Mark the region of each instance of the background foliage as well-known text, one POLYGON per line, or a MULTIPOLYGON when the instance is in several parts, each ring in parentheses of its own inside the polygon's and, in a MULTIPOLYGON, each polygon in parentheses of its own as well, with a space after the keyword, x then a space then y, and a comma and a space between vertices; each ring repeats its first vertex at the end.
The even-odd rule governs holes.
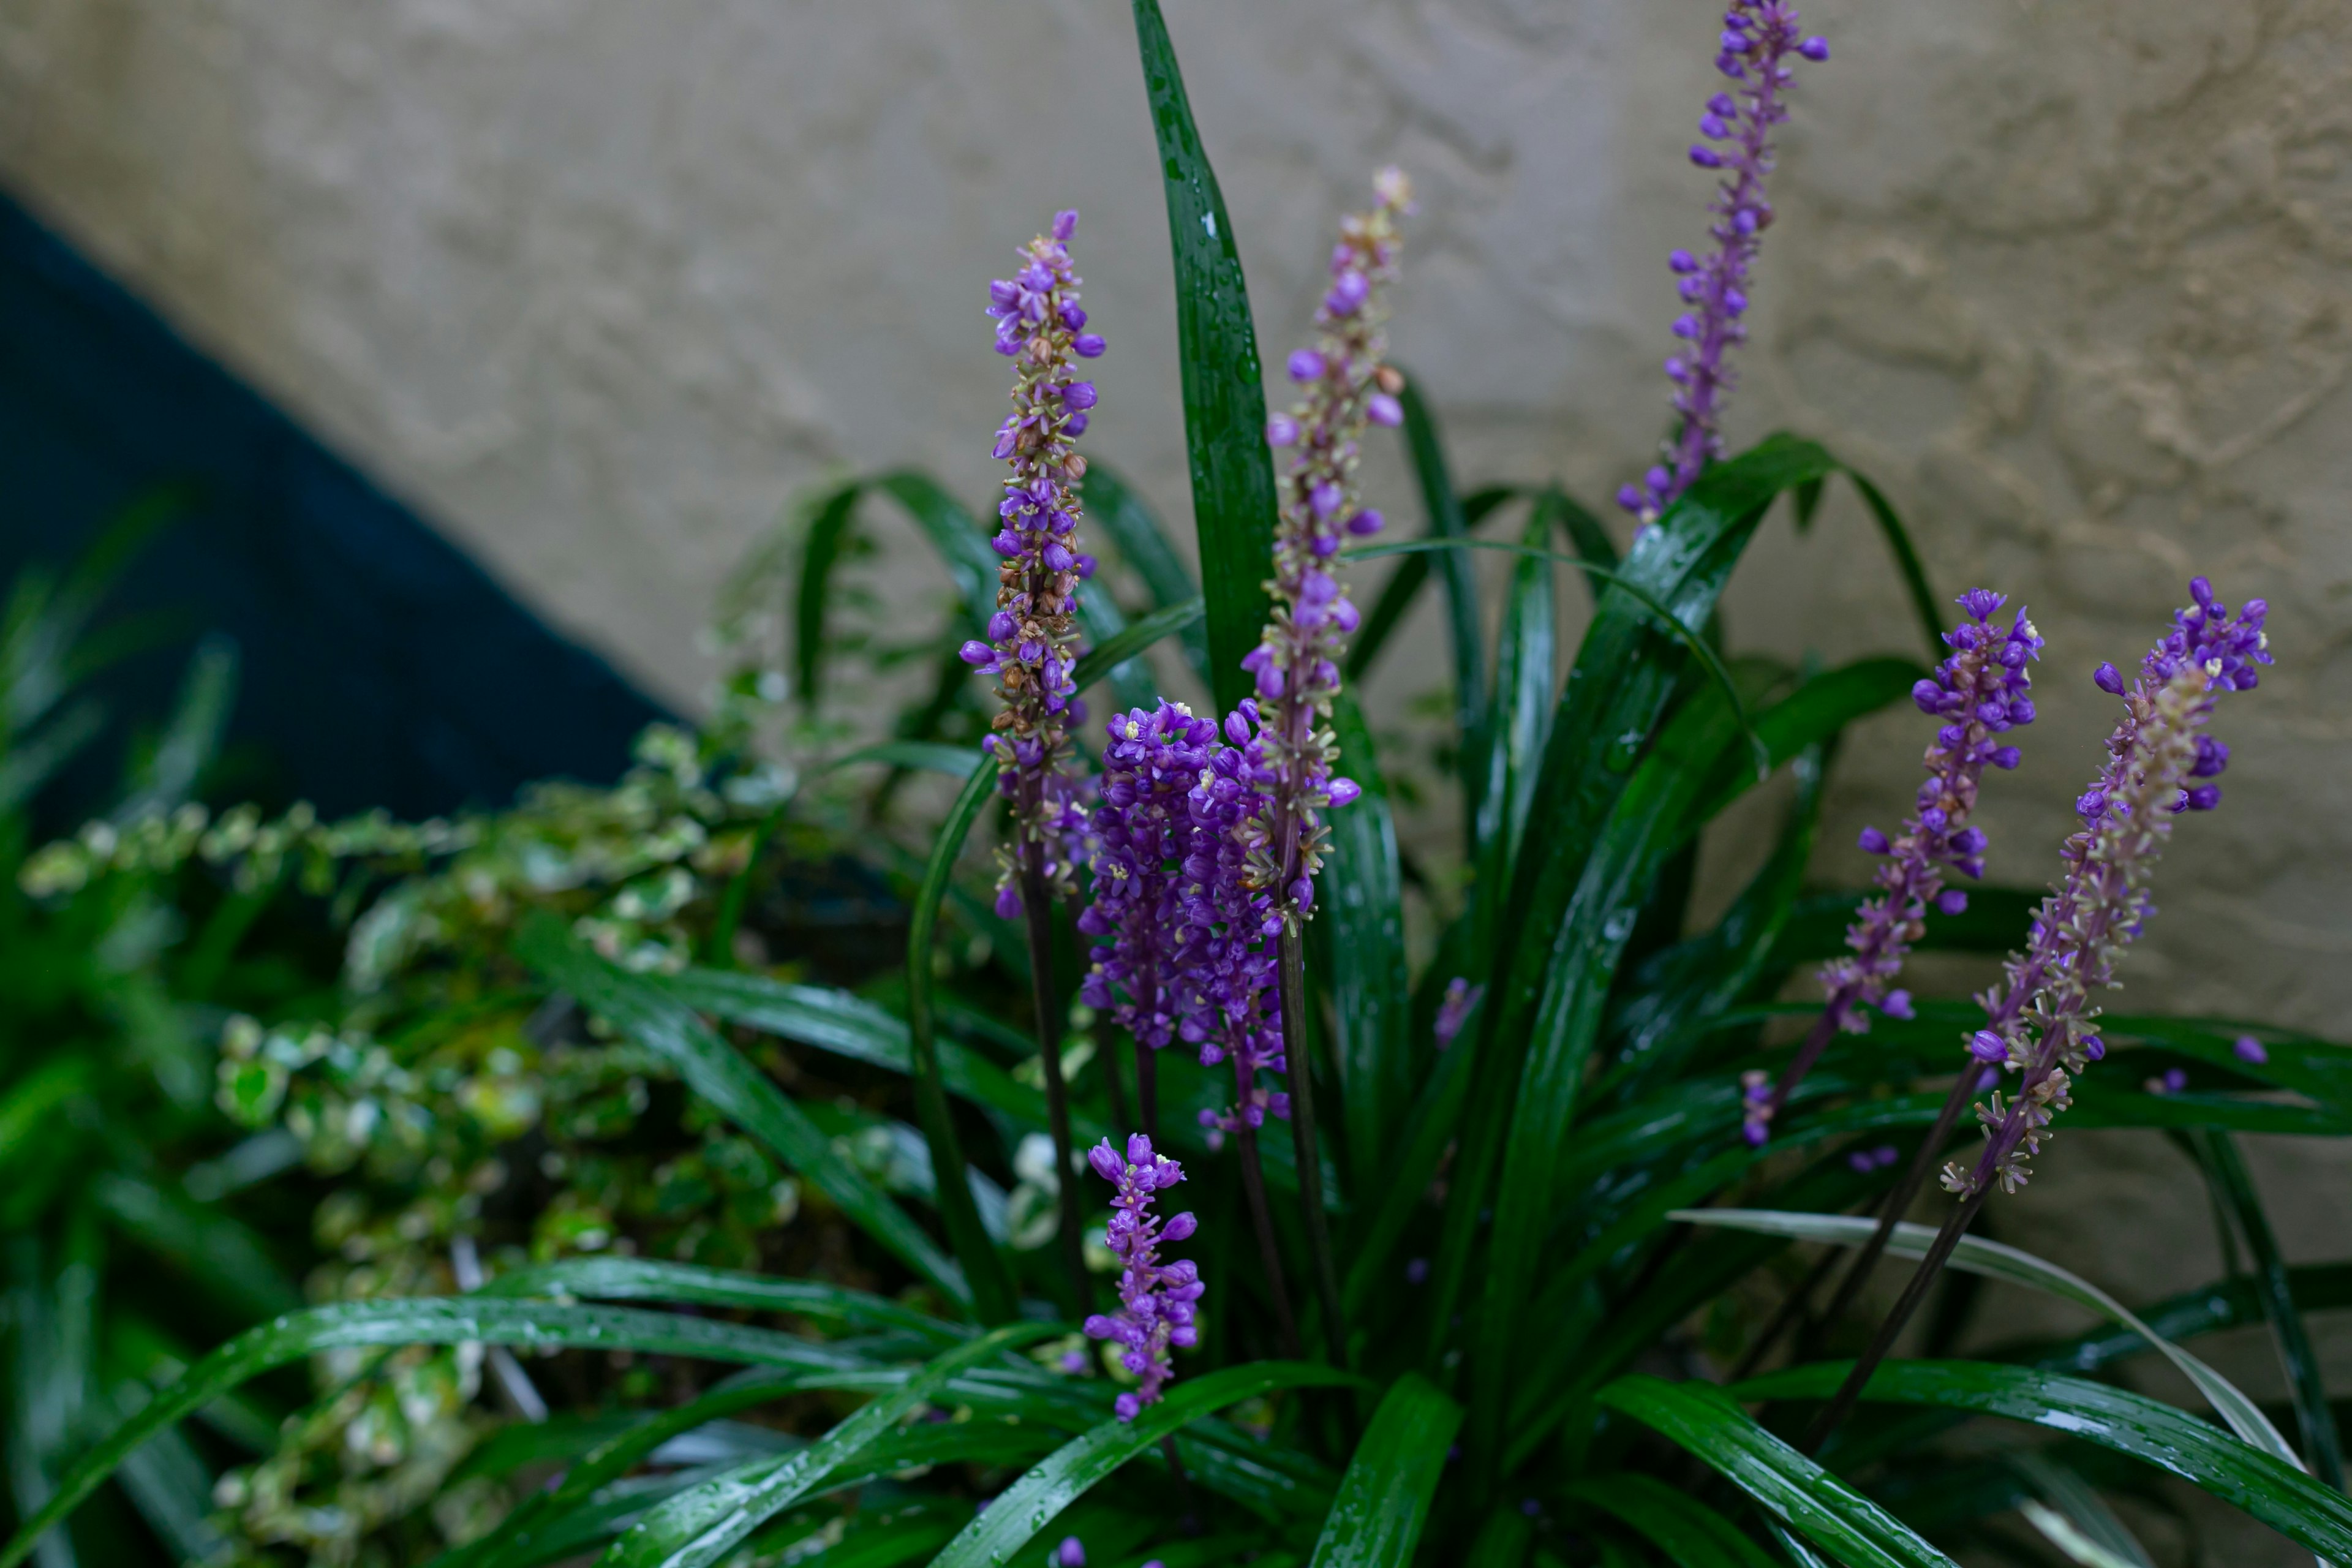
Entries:
MULTIPOLYGON (((73 690, 114 644, 99 614, 107 573, 153 519, 138 516, 71 574, 20 578, 1 637, 2 1161, 9 1166, 7 1460, 19 1557, 311 1563, 1011 1563, 1076 1534, 1095 1563, 1930 1563, 1989 1546, 2088 1563, 2148 1560, 2113 1507, 2175 1509, 2161 1475, 2203 1487, 2316 1554, 2352 1561, 2330 1409, 2298 1313, 2343 1302, 2352 1266, 2287 1269, 2235 1155, 2232 1133, 2350 1134, 2341 1048, 2276 1029, 2250 1065, 2222 1020, 2113 1018, 2118 1059, 2085 1090, 2076 1123, 2159 1129, 2196 1150, 2246 1266, 2074 1342, 1955 1362, 1970 1301, 1953 1289, 1921 1359, 1889 1365, 1819 1466, 1783 1442, 1780 1411, 1834 1385, 1841 1324, 1812 1325, 1799 1362, 1723 1391, 1834 1215, 1870 1201, 1893 1167, 1850 1157, 1928 1123, 1969 1006, 1937 1002, 1833 1047, 1761 1154, 1738 1139, 1740 1075, 1786 1048, 1791 981, 1835 951, 1856 895, 1804 882, 1842 734, 1923 673, 1897 652, 1833 668, 1788 668, 1730 648, 1715 602, 1759 528, 1804 525, 1826 484, 1859 484, 1904 574, 1931 649, 1938 601, 1884 499, 1817 444, 1780 437, 1716 466, 1624 560, 1580 506, 1546 486, 1456 490, 1432 410, 1406 400, 1431 548, 1400 552, 1350 657, 1360 676, 1433 578, 1450 618, 1465 886, 1408 879, 1373 736, 1346 711, 1341 742, 1366 797, 1343 813, 1312 953, 1318 1039, 1296 1047, 1327 1083, 1346 1323, 1310 1322, 1311 1362, 1276 1361, 1233 1177, 1192 1125, 1223 1086, 1172 1053, 1162 1081, 1202 1226, 1205 1331, 1168 1400, 1129 1426, 1108 1418, 1118 1373, 1045 1309, 990 1310, 992 1278, 1047 1296, 1055 1198, 1021 942, 984 900, 981 700, 952 652, 984 612, 992 567, 972 513, 919 473, 859 478, 809 499, 721 606, 732 670, 704 729, 649 731, 617 786, 543 785, 511 810, 416 826, 200 805, 235 660, 206 648, 104 815, 70 839, 35 849, 24 807, 103 721, 73 690), (2221 1426, 2102 1380, 2156 1343, 2253 1321, 2271 1324, 2296 1398, 2274 1417, 2202 1379, 2221 1426), (1795 780, 1769 858, 1719 920, 1695 928, 1687 904, 1700 834, 1759 783, 1759 762, 1795 780), (858 598, 859 518, 874 504, 901 507, 936 546, 952 592, 940 625, 910 638, 903 609, 858 598), (843 701, 896 681, 918 692, 882 743, 853 747, 843 701), (1489 984, 1471 1029, 1440 1050, 1437 999, 1457 975, 1489 984), (1491 639, 1466 550, 1516 553, 1491 639), (1582 642, 1561 647, 1555 556, 1592 600, 1582 642), (940 1215, 946 1149, 978 1219, 977 1234, 940 1215), (1701 1205, 1782 1215, 1698 1228, 1677 1217, 1701 1205), (1433 929, 1409 952, 1407 898, 1433 929), (102 1485, 132 1507, 74 1509, 102 1485), (2179 1092, 2127 1088, 2179 1068, 2179 1092)), ((1229 234, 1188 220, 1222 211, 1154 6, 1137 1, 1173 230, 1205 591, 1142 499, 1097 467, 1087 516, 1118 563, 1089 586, 1085 685, 1122 706, 1149 698, 1152 644, 1213 683, 1257 624, 1258 370, 1229 234)), ((2020 938, 2028 894, 1990 889, 1930 928, 1927 946, 1999 952, 2020 938)), ((1080 1137, 1111 1133, 1098 1061, 1123 1043, 1071 1009, 1080 1137)), ((1987 1257, 1980 1266, 2084 1300, 2061 1270, 1987 1257)), ((1287 1200, 1297 1174, 1269 1140, 1268 1181, 1287 1200)))

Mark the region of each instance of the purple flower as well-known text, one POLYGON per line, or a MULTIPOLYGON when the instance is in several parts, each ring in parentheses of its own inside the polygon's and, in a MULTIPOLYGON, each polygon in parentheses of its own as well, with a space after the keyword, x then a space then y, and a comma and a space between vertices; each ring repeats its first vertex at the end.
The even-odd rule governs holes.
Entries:
POLYGON ((1819 62, 1829 56, 1825 40, 1796 34, 1797 12, 1786 0, 1733 0, 1725 16, 1717 68, 1738 87, 1713 95, 1699 123, 1703 135, 1722 146, 1694 145, 1688 154, 1695 166, 1727 171, 1711 204, 1715 247, 1703 260, 1680 248, 1669 255, 1669 268, 1681 279, 1679 295, 1695 309, 1676 319, 1672 331, 1694 346, 1667 362, 1666 373, 1676 387, 1671 405, 1682 417, 1669 470, 1657 468, 1619 491, 1619 502, 1647 524, 1664 511, 1720 450, 1719 422, 1723 400, 1735 383, 1726 361, 1728 351, 1745 341, 1749 278, 1761 232, 1773 219, 1764 185, 1775 162, 1769 136, 1789 113, 1783 96, 1794 80, 1790 53, 1819 62))
POLYGON ((1189 800, 1217 742, 1216 726, 1164 700, 1154 711, 1139 709, 1110 719, 1102 759, 1101 800, 1093 816, 1092 900, 1077 921, 1080 931, 1098 940, 1080 994, 1089 1006, 1107 1012, 1141 1044, 1159 1050, 1174 1039, 1180 1013, 1175 960, 1186 926, 1186 907, 1181 892, 1196 830, 1189 800))
POLYGON ((1189 1212, 1161 1222, 1152 1210, 1157 1195, 1184 1179, 1179 1163, 1155 1154, 1150 1141, 1139 1132, 1129 1137, 1124 1159, 1106 1139, 1087 1154, 1092 1170, 1116 1186, 1106 1242, 1125 1265, 1118 1286, 1122 1306, 1116 1314, 1089 1316, 1082 1326, 1088 1337, 1117 1342, 1125 1347, 1120 1363, 1141 1381, 1138 1389, 1119 1394, 1114 1407, 1120 1421, 1132 1421, 1143 1406, 1157 1402, 1172 1373, 1171 1348, 1189 1348, 1197 1342, 1194 1304, 1205 1290, 1191 1260, 1161 1264, 1157 1249, 1161 1241, 1181 1241, 1193 1235, 1197 1223, 1189 1212))
POLYGON ((1952 917, 1966 910, 1966 893, 1943 886, 1949 872, 1975 879, 1982 875, 1985 833, 1969 824, 1985 766, 2000 761, 1999 737, 2032 720, 2029 667, 2038 657, 2043 642, 2021 608, 2003 624, 1995 620, 2006 596, 1977 588, 1957 600, 1969 616, 1943 637, 1953 651, 1912 693, 1922 713, 1943 720, 1924 756, 1927 775, 1916 793, 1916 809, 1895 838, 1872 826, 1862 831, 1860 847, 1886 858, 1873 878, 1882 893, 1862 904, 1845 936, 1852 953, 1822 967, 1819 976, 1825 994, 1823 1020, 1785 1071, 1780 1087, 1768 1100, 1748 1105, 1743 1121, 1752 1138, 1771 1121, 1828 1042, 1831 1030, 1866 1031, 1870 1005, 1898 1017, 1909 1016, 1909 995, 1889 991, 1911 946, 1923 935, 1930 909, 1952 917))
POLYGON ((1460 1033, 1472 1011, 1483 996, 1484 985, 1472 986, 1465 977, 1456 976, 1449 982, 1437 1011, 1433 1032, 1436 1048, 1442 1052, 1448 1048, 1460 1033))
POLYGON ((2093 994, 2112 984, 2116 963, 2154 914, 2148 883, 2184 795, 2183 784, 2215 752, 2200 744, 2220 693, 2254 687, 2259 665, 2272 663, 2263 628, 2267 605, 2254 599, 2232 620, 2201 576, 2191 583, 2192 606, 2175 613, 2173 627, 2143 659, 2137 680, 2123 694, 2126 714, 2106 743, 2110 761, 2076 805, 2084 823, 2061 848, 2065 876, 2037 910, 2026 950, 2006 961, 2003 980, 1981 997, 1989 1025, 1971 1040, 1971 1055, 1991 1061, 1986 1040, 1997 1044, 2002 1067, 2021 1076, 2014 1098, 1997 1091, 1977 1113, 1988 1142, 1974 1167, 1947 1163, 1942 1184, 1958 1194, 1975 1194, 1995 1181, 2011 1193, 2022 1185, 2054 1115, 2069 1107, 2071 1080, 2105 1054, 2093 994))
POLYGON ((1289 374, 1307 386, 1305 398, 1276 425, 1293 453, 1278 480, 1279 512, 1273 564, 1274 617, 1244 666, 1254 675, 1267 775, 1240 831, 1246 848, 1248 889, 1277 891, 1279 919, 1305 919, 1329 833, 1321 814, 1355 798, 1356 787, 1331 776, 1337 752, 1328 726, 1346 637, 1360 623, 1360 614, 1328 566, 1347 533, 1368 534, 1381 527, 1379 513, 1361 508, 1355 494, 1359 441, 1369 422, 1401 422, 1402 377, 1383 363, 1381 292, 1397 275, 1399 220, 1411 209, 1411 184, 1392 168, 1375 178, 1376 206, 1346 218, 1330 262, 1334 283, 1318 315, 1318 342, 1290 356, 1289 374))
POLYGON ((1223 723, 1224 744, 1213 746, 1186 800, 1192 826, 1180 895, 1183 922, 1176 964, 1180 1037, 1195 1047, 1204 1066, 1230 1060, 1236 1075, 1237 1100, 1232 1111, 1202 1111, 1203 1123, 1223 1131, 1261 1126, 1268 1116, 1287 1116, 1287 1098, 1257 1083, 1256 1075, 1286 1068, 1276 988, 1276 937, 1282 924, 1270 890, 1255 881, 1243 829, 1261 815, 1274 774, 1266 761, 1257 700, 1246 700, 1223 723))
POLYGON ((1090 358, 1103 352, 1099 335, 1076 333, 1087 320, 1066 242, 1075 231, 1076 214, 1066 210, 1021 252, 1023 264, 1013 279, 992 282, 988 312, 997 321, 998 349, 1017 359, 1013 413, 1000 428, 992 451, 1012 465, 992 545, 1002 558, 998 607, 987 625, 991 644, 967 643, 960 652, 964 661, 996 678, 1003 706, 995 723, 1001 792, 1013 804, 1016 853, 1003 856, 997 907, 1018 912, 1017 855, 1042 855, 1049 886, 1059 895, 1071 891, 1087 827, 1078 784, 1069 773, 1068 725, 1082 716, 1071 674, 1075 659, 1074 597, 1077 582, 1091 573, 1092 560, 1076 550, 1077 488, 1087 466, 1073 446, 1097 398, 1092 383, 1073 378, 1074 356, 1090 358))
POLYGON ((2268 1060, 2268 1052, 2260 1041, 2251 1036, 2242 1036, 2233 1044, 2232 1050, 2237 1058, 2252 1065, 2265 1065, 2268 1060))
POLYGON ((1055 1554, 1055 1568, 1086 1568, 1087 1558, 1083 1544, 1076 1536, 1066 1536, 1060 1543, 1055 1554))

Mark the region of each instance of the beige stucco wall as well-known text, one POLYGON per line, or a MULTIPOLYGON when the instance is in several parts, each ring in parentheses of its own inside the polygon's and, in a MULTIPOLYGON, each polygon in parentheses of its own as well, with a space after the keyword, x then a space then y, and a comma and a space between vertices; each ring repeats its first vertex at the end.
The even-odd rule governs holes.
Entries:
MULTIPOLYGON (((979 312, 985 280, 1055 206, 1077 205, 1089 305, 1112 343, 1092 446, 1185 514, 1162 210, 1126 7, 1116 0, 0 0, 0 178, 214 349, 441 520, 522 595, 672 698, 689 701, 708 672, 692 637, 717 582, 792 490, 836 466, 913 460, 983 494, 1003 374, 979 312)), ((2040 881, 2105 722, 2083 671, 2145 647, 2192 569, 2272 601, 2279 672, 2222 721, 2238 755, 2224 811, 2185 828, 2133 994, 2341 1031, 2352 991, 2346 634, 2352 439, 2352 12, 2325 0, 1815 0, 1836 58, 1803 73, 1734 434, 1788 425, 1825 438, 1881 478, 1914 519, 1939 583, 1988 582, 2027 598, 2052 646, 2028 767, 1990 796, 1997 877, 2040 881)), ((1709 0, 1169 0, 1171 20, 1237 226, 1270 358, 1301 331, 1332 217, 1385 160, 1412 169, 1424 197, 1392 335, 1446 411, 1466 477, 1563 478, 1597 500, 1636 467, 1662 425, 1667 247, 1697 239, 1706 181, 1679 156, 1709 82, 1709 0)), ((1855 509, 1841 503, 1804 542, 1776 522, 1728 602, 1735 639, 1788 655, 1910 647, 1891 577, 1855 509)), ((1906 794, 1919 725, 1895 715, 1850 747, 1837 837, 1906 794)), ((2181 1226, 2204 1220, 2162 1161, 2075 1139, 2075 1176, 2167 1194, 2181 1226)), ((2343 1185, 2341 1170, 2285 1149, 2263 1153, 2273 1185, 2343 1185)), ((2039 1223, 2075 1246, 2100 1227, 2049 1197, 2039 1223)), ((2299 1256, 2352 1251, 2309 1205, 2299 1256)), ((2162 1261, 2117 1258, 2118 1282, 2154 1289, 2162 1261)), ((1382 700, 1402 701, 1426 661, 1400 660, 1382 700)))

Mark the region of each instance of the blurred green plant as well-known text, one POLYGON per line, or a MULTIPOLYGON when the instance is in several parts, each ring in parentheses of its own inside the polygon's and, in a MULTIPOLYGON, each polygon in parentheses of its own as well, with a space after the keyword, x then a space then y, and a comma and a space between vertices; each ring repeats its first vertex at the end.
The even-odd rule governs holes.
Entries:
MULTIPOLYGON (((1741 1137, 1748 1081, 1778 1067, 1819 1003, 1780 1000, 1793 977, 1838 952, 1859 894, 1806 885, 1829 774, 1848 725, 1906 696, 1922 668, 1898 656, 1806 669, 1727 652, 1717 599, 1748 545, 1776 514, 1806 530, 1828 484, 1851 480, 1885 534, 1935 652, 1935 595, 1886 499, 1816 443, 1782 436, 1711 463, 1623 562, 1600 522, 1551 485, 1456 490, 1434 414, 1412 387, 1400 401, 1429 537, 1405 547, 1348 657, 1351 679, 1372 668, 1433 577, 1445 589, 1463 876, 1410 880, 1375 737, 1343 701, 1339 742, 1363 797, 1337 815, 1307 959, 1312 1039, 1292 1047, 1329 1108, 1323 1178, 1339 1309, 1301 1321, 1314 1361, 1272 1359, 1276 1336, 1230 1163, 1212 1161, 1196 1116, 1224 1102, 1218 1075, 1173 1051, 1161 1063, 1162 1142, 1193 1164, 1202 1344, 1162 1402, 1115 1419, 1124 1371, 1055 1315, 1056 1195, 1025 950, 963 851, 996 798, 974 742, 987 720, 953 651, 992 609, 995 566, 976 514, 908 470, 828 485, 730 588, 719 637, 731 668, 704 731, 654 730, 618 786, 542 788, 512 811, 415 827, 204 812, 142 774, 139 809, 25 859, 8 919, 47 932, 60 965, 132 955, 72 1005, 150 1088, 106 1103, 97 1179, 49 1183, 12 1298, 11 1471, 21 1527, 0 1561, 134 1551, 84 1498, 117 1477, 171 1553, 257 1563, 985 1565, 1042 1562, 1071 1535, 1094 1564, 1933 1564, 2029 1540, 2081 1563, 2147 1561, 2106 1496, 2179 1512, 2158 1477, 2202 1488, 2327 1561, 2352 1562, 2352 1504, 2325 1483, 2335 1428, 2301 1314, 2352 1303, 2352 1263, 2288 1268, 2231 1137, 2352 1135, 2352 1056, 2330 1042, 2235 1021, 2107 1016, 2114 1064, 2071 1120, 2182 1135, 2251 1262, 2205 1289, 2132 1312, 2043 1259, 1971 1241, 1954 1266, 2095 1308, 2107 1323, 2080 1337, 1951 1361, 1972 1298, 1948 1291, 1924 1360, 1887 1363, 1828 1448, 1802 1455, 1775 1407, 1826 1398, 1846 1367, 1811 1357, 1749 1377, 1811 1288, 1790 1245, 1859 1243, 1896 1163, 1876 1151, 1931 1127, 1973 1010, 1937 1001, 1832 1042, 1758 1149, 1741 1137), (315 1204, 308 1308, 224 1241, 167 1265, 247 1294, 181 1337, 271 1314, 198 1360, 173 1347, 108 1361, 112 1316, 177 1273, 99 1274, 102 1237, 180 1235, 113 1192, 210 1096, 250 1134, 156 1201, 218 1219, 298 1164, 315 1204), (910 637, 904 611, 854 593, 863 507, 887 497, 936 548, 950 586, 944 626, 910 637), (1759 762, 1791 781, 1768 858, 1717 919, 1694 921, 1691 871, 1700 837, 1759 784, 1759 762), (287 886, 345 941, 336 985, 267 984, 260 949, 212 931, 287 886), (2255 1321, 2272 1326, 2305 1444, 2176 1342, 2255 1321), (2189 1373, 2229 1429, 2116 1386, 2118 1369, 2157 1349, 2189 1373), (858 748, 841 713, 907 671, 918 678, 887 739, 858 748), (115 1011, 134 971, 187 1031, 166 1051, 115 1011), (1488 975, 1490 1013, 1449 1048, 1435 1027, 1453 980, 1488 975), (300 1363, 314 1395, 276 1426, 236 1400, 300 1363), (1465 568, 1472 546, 1517 555, 1498 617, 1465 568), (1958 1438, 1978 1416, 2063 1435, 2030 1447, 1958 1438), (1589 626, 1565 645, 1555 563, 1591 593, 1589 626), (907 787, 926 772, 962 782, 950 803, 907 787), (263 1450, 209 1478, 236 1441, 263 1450)), ((1153 0, 1134 4, 1171 203, 1205 590, 1139 494, 1095 465, 1087 511, 1118 558, 1086 584, 1080 687, 1146 702, 1156 657, 1213 682, 1263 615, 1247 534, 1266 452, 1228 416, 1262 396, 1231 236, 1153 0)), ((0 1158, 66 1124, 44 1034, 15 1035, 0 1158)), ((1112 1133, 1105 1023, 1060 997, 1078 1140, 1112 1133)), ((1923 947, 1994 954, 2022 936, 2032 896, 1991 888, 1928 925, 1923 947)), ((1294 1258, 1300 1173, 1273 1140, 1265 1171, 1294 1258)), ((68 729, 54 700, 10 728, 12 757, 68 729)), ((1058 913, 1056 974, 1076 975, 1080 939, 1058 913)), ((10 968, 7 994, 42 994, 48 974, 10 968)), ((1837 1345, 1854 1325, 1819 1321, 1796 1337, 1837 1345)))

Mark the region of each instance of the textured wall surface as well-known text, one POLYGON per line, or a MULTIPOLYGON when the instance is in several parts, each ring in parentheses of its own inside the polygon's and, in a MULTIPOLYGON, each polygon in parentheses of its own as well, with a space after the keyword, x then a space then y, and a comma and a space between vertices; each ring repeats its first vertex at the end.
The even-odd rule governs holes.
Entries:
MULTIPOLYGON (((1056 205, 1076 204, 1089 305, 1113 342, 1091 446, 1184 514, 1162 210, 1125 6, 1115 0, 674 0, 656 7, 614 0, 0 0, 0 175, 187 328, 443 519, 518 591, 678 699, 705 679, 691 637, 716 582, 792 489, 836 466, 913 459, 981 494, 1003 376, 979 311, 983 282, 1056 205)), ((2239 756, 2223 811, 2185 830, 2133 996, 2339 1029, 2352 994, 2347 699, 2352 429, 2352 11, 2321 0, 1816 0, 1807 13, 1836 48, 1798 93, 1734 435, 1794 426, 1878 473, 1916 521, 1939 583, 1989 582, 2027 598, 2051 644, 2028 766, 1989 805, 1997 877, 2040 881, 2104 722, 2083 670, 2145 646, 2193 569, 2272 601, 2279 672, 2223 721, 2239 756)), ((1270 359, 1303 328, 1328 225, 1379 161, 1406 164, 1425 198, 1392 336, 1444 408, 1467 477, 1561 477, 1596 498, 1638 467, 1663 422, 1666 247, 1698 237, 1706 182, 1679 154, 1709 82, 1709 0, 1168 0, 1171 24, 1238 228, 1270 359)), ((1728 604, 1736 639, 1789 655, 1909 647, 1891 571, 1848 503, 1801 542, 1776 522, 1728 604)), ((1843 831, 1905 794, 1918 724, 1891 717, 1853 745, 1833 816, 1843 831)), ((2269 1151, 2278 1184, 2317 1178, 2294 1150, 2269 1151)), ((2346 1251, 2335 1226, 2294 1245, 2346 1251)))

